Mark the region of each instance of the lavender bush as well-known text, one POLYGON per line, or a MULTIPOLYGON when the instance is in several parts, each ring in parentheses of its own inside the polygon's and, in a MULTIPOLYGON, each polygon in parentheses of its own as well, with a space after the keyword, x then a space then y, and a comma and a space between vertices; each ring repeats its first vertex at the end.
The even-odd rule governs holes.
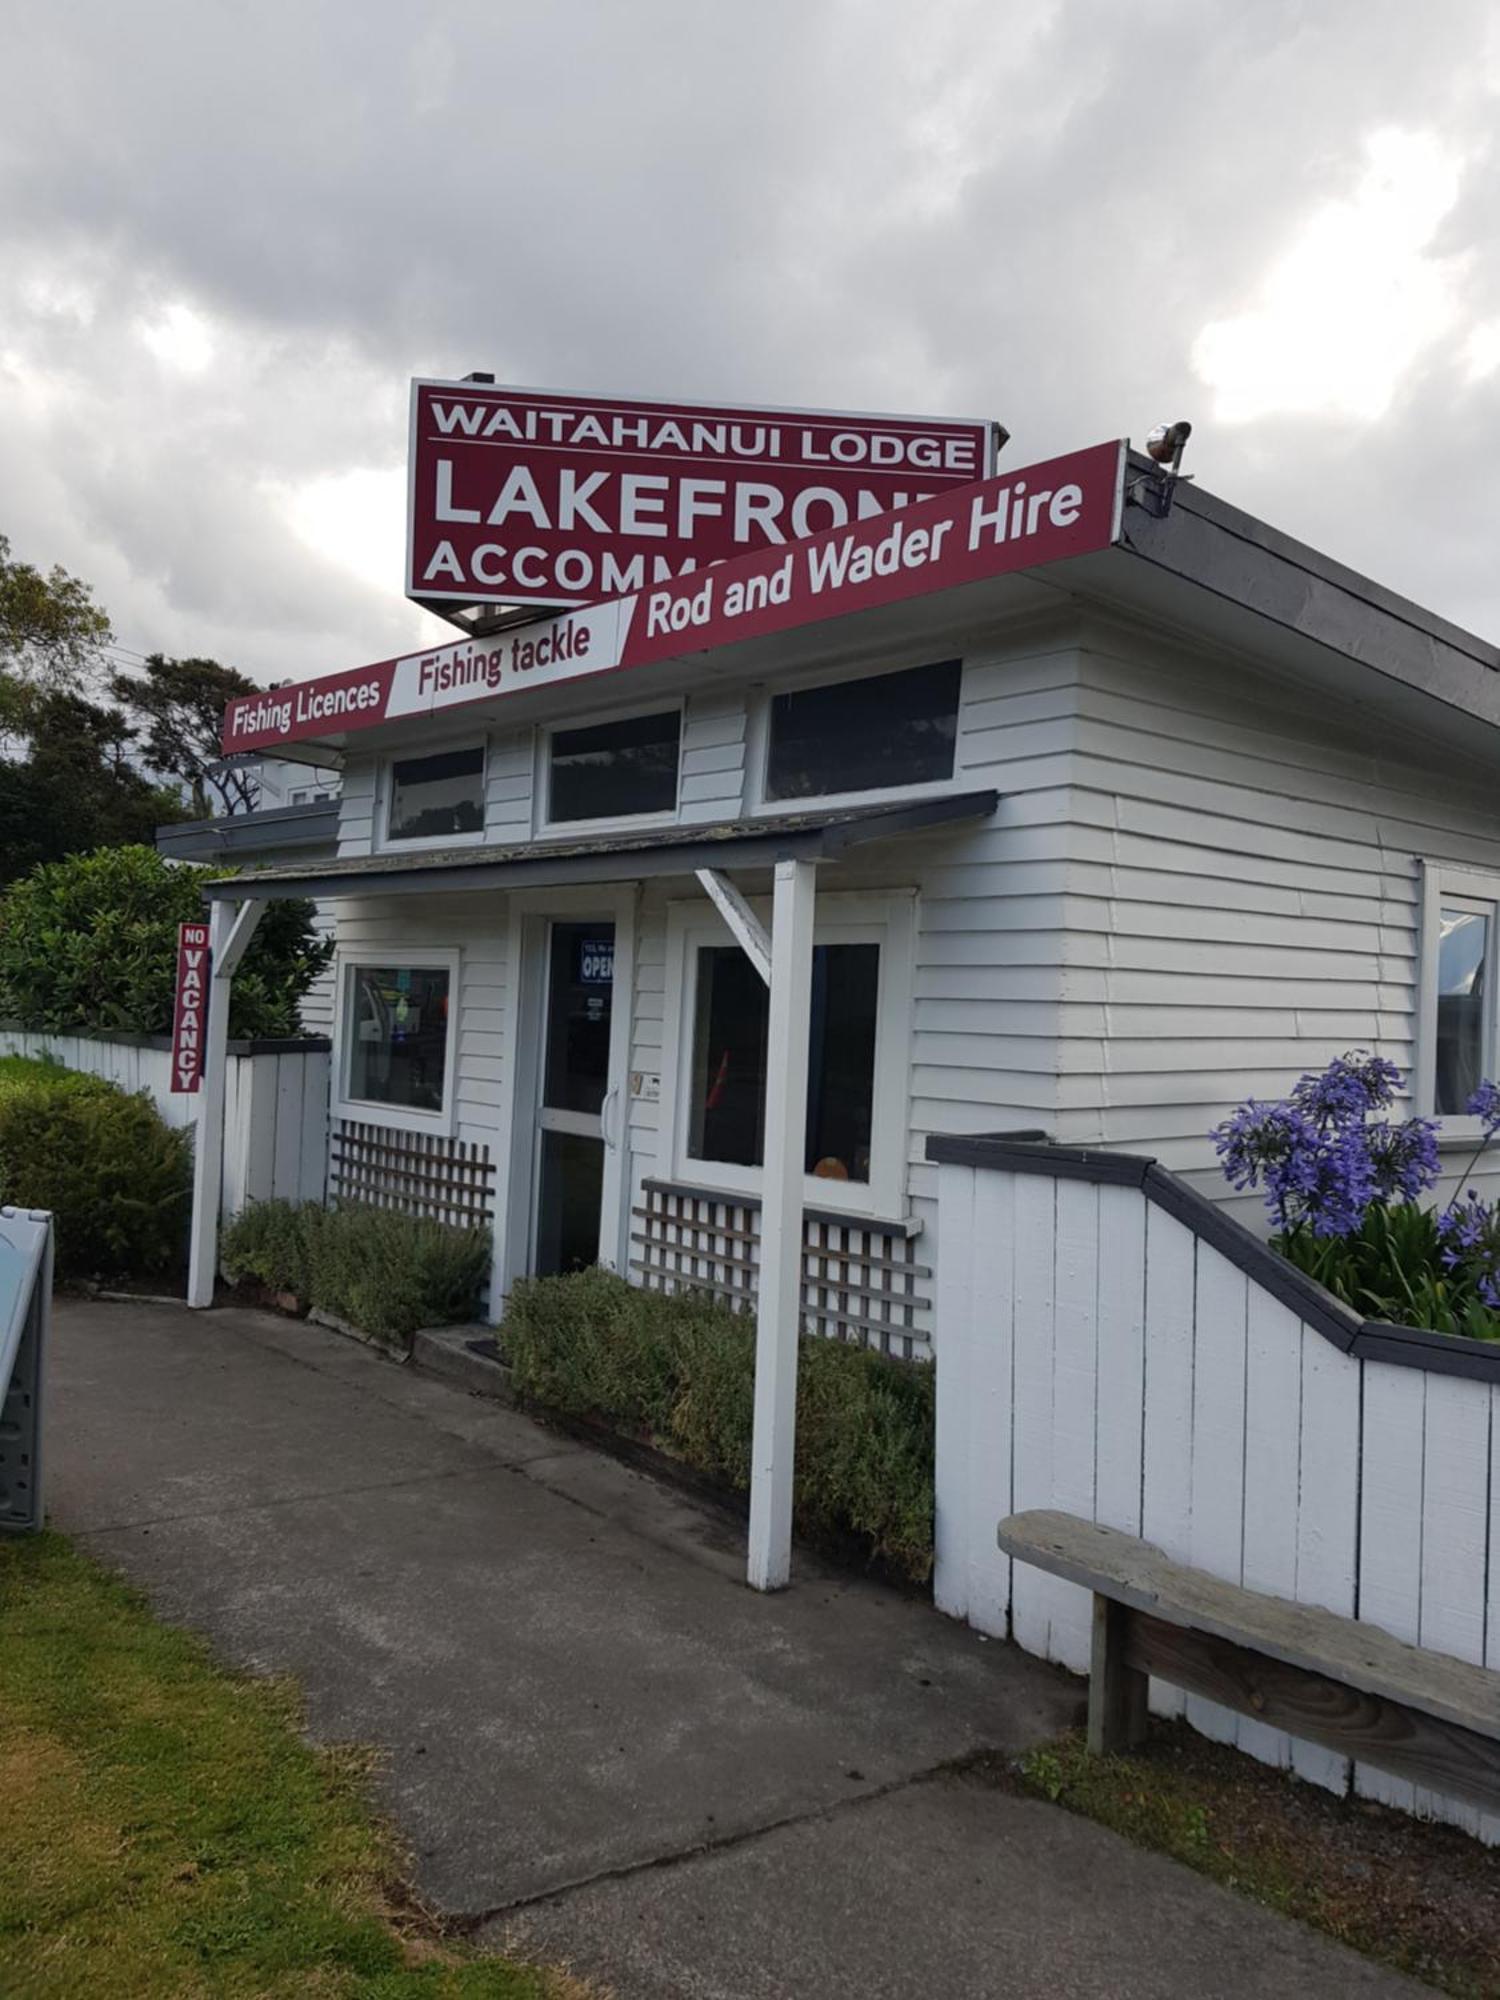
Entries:
MULTIPOLYGON (((1224 1173, 1235 1189, 1261 1189, 1274 1225, 1273 1247, 1365 1316, 1486 1340, 1500 1340, 1500 1211, 1465 1186, 1478 1151, 1452 1200, 1439 1210, 1422 1201, 1435 1188, 1439 1173, 1437 1120, 1387 1117, 1404 1084, 1396 1065, 1363 1051, 1352 1051, 1300 1079, 1287 1099, 1276 1102, 1247 1101, 1212 1133, 1224 1173)), ((1500 1085, 1485 1082, 1466 1106, 1481 1121, 1485 1141, 1500 1130, 1500 1085)))

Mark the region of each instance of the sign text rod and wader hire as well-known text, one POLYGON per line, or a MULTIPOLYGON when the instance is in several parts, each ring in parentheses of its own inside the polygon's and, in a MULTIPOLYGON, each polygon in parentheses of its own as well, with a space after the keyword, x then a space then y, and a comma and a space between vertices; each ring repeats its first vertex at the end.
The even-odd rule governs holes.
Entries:
POLYGON ((231 753, 356 731, 394 720, 487 703, 523 688, 644 666, 1105 549, 1118 537, 1126 446, 1117 440, 961 487, 950 493, 782 547, 774 546, 641 591, 523 627, 235 699, 227 710, 222 745, 231 753))

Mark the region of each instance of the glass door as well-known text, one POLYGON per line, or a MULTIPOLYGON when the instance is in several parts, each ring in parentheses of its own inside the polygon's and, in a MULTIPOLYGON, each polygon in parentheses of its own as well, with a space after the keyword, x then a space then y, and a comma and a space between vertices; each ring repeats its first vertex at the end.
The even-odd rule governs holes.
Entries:
POLYGON ((534 1271, 539 1275, 552 1275, 582 1268, 598 1260, 605 1160, 604 1113, 609 1084, 615 926, 610 922, 557 921, 551 924, 547 948, 541 1101, 538 1112, 534 1271))

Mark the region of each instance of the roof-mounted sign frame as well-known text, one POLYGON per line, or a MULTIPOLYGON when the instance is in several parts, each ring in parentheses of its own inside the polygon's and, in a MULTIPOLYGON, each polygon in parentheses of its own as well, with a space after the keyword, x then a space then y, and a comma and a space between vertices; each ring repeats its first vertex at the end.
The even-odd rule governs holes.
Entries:
POLYGON ((468 631, 481 632, 640 590, 722 561, 758 552, 941 495, 990 476, 1006 432, 995 422, 627 398, 507 387, 477 378, 453 382, 419 378, 411 384, 406 595, 468 631))

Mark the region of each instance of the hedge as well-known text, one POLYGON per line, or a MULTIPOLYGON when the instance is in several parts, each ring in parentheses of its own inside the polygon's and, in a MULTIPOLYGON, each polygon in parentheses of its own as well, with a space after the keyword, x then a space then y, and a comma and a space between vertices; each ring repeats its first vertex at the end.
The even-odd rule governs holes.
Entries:
MULTIPOLYGON (((124 846, 44 864, 11 886, 0 901, 0 1015, 32 1031, 167 1034, 172 1020, 178 924, 204 917, 203 884, 229 871, 170 863, 149 847, 124 846)), ((334 946, 316 935, 310 902, 270 902, 238 969, 231 990, 230 1035, 280 1037, 297 1034, 299 1003, 328 962, 334 946)))
MULTIPOLYGON (((598 1418, 651 1442, 700 1472, 743 1492, 749 1487, 755 1362, 753 1319, 693 1293, 670 1295, 644 1290, 598 1268, 567 1276, 519 1280, 511 1293, 502 1336, 517 1388, 539 1404, 573 1417, 598 1418)), ((799 1356, 794 1511, 800 1531, 817 1536, 855 1534, 892 1567, 917 1580, 928 1578, 933 1555, 934 1378, 931 1367, 894 1361, 863 1347, 818 1337, 803 1339, 799 1356)))
POLYGON ((109 1081, 73 1071, 43 1059, 0 1058, 0 1202, 53 1212, 57 1275, 74 1278, 149 1276, 176 1266, 184 1256, 191 1201, 191 1138, 188 1132, 168 1129, 147 1094, 130 1095, 109 1081))
POLYGON ((301 1303, 345 1319, 368 1334, 402 1343, 419 1327, 465 1321, 476 1317, 489 1268, 492 1243, 487 1229, 455 1227, 377 1207, 350 1203, 330 1210, 318 1204, 268 1200, 249 1204, 222 1233, 221 1264, 232 1282, 251 1278, 275 1292, 294 1294, 301 1303))

